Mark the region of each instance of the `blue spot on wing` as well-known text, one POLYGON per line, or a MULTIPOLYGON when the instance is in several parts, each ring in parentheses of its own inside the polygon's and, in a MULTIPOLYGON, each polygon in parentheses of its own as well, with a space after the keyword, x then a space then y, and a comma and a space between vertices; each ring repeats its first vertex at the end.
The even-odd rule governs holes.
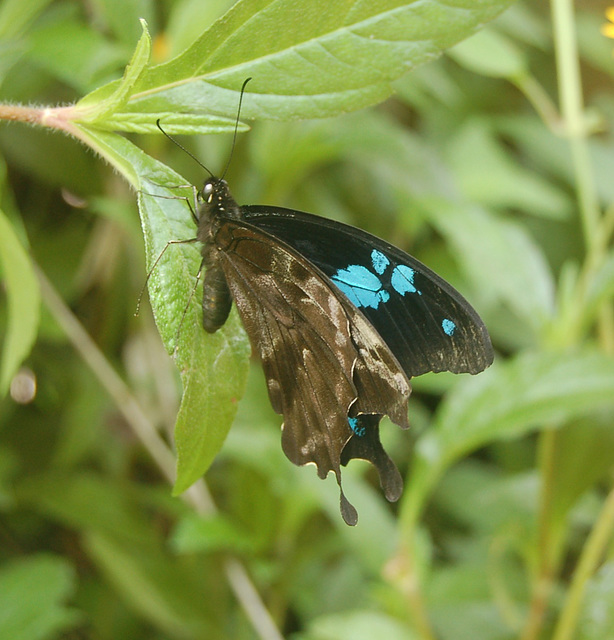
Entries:
POLYGON ((366 427, 360 422, 358 418, 349 417, 348 422, 353 432, 359 437, 363 437, 366 432, 366 427))
MULTIPOLYGON (((377 309, 381 303, 386 303, 390 298, 390 293, 379 276, 383 276, 390 265, 390 259, 381 251, 374 249, 370 256, 373 269, 376 273, 361 265, 350 265, 343 269, 339 269, 331 278, 334 283, 348 298, 356 306, 377 309)), ((395 267, 391 272, 389 284, 395 292, 403 296, 408 293, 423 294, 414 285, 415 270, 408 266, 402 264, 395 267)))
POLYGON ((390 264, 390 260, 383 253, 379 251, 374 249, 371 254, 371 258, 373 267, 376 273, 382 275, 390 264))
POLYGON ((405 265, 398 265, 393 271, 391 278, 391 285, 399 294, 404 295, 407 293, 417 293, 421 296, 421 292, 417 290, 414 284, 415 270, 405 265))
POLYGON ((443 330, 448 336, 452 336, 454 333, 456 329, 456 324, 451 320, 446 318, 442 321, 441 325, 443 330))
POLYGON ((334 283, 348 298, 356 307, 370 307, 377 309, 381 302, 386 302, 390 296, 388 292, 383 289, 382 283, 377 276, 364 266, 356 265, 351 265, 344 269, 340 269, 331 279, 334 283))

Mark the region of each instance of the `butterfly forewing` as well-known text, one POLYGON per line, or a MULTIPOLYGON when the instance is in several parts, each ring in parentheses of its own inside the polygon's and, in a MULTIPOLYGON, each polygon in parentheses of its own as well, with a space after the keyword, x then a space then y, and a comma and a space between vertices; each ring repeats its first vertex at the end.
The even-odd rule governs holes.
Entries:
POLYGON ((455 289, 416 259, 378 238, 359 229, 306 213, 272 207, 249 206, 241 208, 245 220, 288 244, 321 270, 365 316, 382 337, 409 378, 431 371, 442 371, 478 373, 492 363, 493 353, 489 335, 481 319, 469 304, 455 289))

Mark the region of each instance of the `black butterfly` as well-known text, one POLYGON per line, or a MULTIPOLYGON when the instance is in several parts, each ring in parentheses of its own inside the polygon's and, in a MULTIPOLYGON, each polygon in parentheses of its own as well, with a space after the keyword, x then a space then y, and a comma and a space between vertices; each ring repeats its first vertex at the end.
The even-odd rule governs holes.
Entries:
POLYGON ((376 465, 387 500, 396 501, 402 492, 402 478, 379 441, 379 421, 384 414, 402 428, 407 428, 407 404, 411 389, 409 378, 429 371, 480 372, 492 363, 493 353, 487 329, 467 301, 445 281, 408 254, 359 229, 298 211, 262 206, 238 206, 223 179, 209 178, 199 194, 198 231, 206 273, 203 285, 203 326, 211 333, 223 326, 234 299, 253 348, 259 353, 267 380, 270 400, 275 411, 284 416, 282 443, 286 456, 298 466, 314 461, 322 478, 334 470, 341 490, 341 512, 347 524, 357 524, 357 512, 342 493, 340 467, 353 458, 366 459, 376 465))
POLYGON ((203 327, 212 334, 225 323, 234 299, 253 348, 259 353, 267 380, 269 398, 275 411, 284 417, 282 444, 286 456, 297 465, 315 462, 321 479, 334 470, 340 489, 341 514, 348 525, 355 525, 358 514, 342 492, 340 467, 354 458, 369 460, 377 469, 386 498, 393 502, 401 496, 403 483, 397 468, 382 447, 379 436, 379 421, 385 415, 402 428, 407 428, 408 400, 411 390, 409 378, 431 371, 444 371, 478 373, 493 363, 493 351, 486 327, 468 302, 450 285, 417 260, 384 241, 356 228, 299 211, 266 206, 238 206, 223 179, 210 177, 199 192, 196 219, 206 273, 203 284, 203 327))

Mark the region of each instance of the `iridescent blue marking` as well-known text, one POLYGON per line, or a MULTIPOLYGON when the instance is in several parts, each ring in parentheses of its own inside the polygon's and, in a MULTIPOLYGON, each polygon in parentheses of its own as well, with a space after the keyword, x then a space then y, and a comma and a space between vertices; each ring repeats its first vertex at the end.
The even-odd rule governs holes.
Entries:
POLYGON ((382 253, 378 250, 374 249, 371 254, 371 258, 374 270, 380 275, 382 275, 390 264, 390 260, 382 253))
POLYGON ((415 270, 405 265, 398 265, 393 271, 391 278, 391 285, 399 294, 404 295, 407 293, 414 293, 423 294, 414 285, 415 270))
POLYGON ((356 307, 370 307, 377 309, 381 301, 386 302, 390 299, 390 294, 382 288, 382 284, 379 278, 366 267, 358 265, 351 265, 344 269, 340 269, 331 279, 335 284, 348 298, 356 307))
MULTIPOLYGON (((390 298, 390 293, 378 275, 383 276, 390 265, 390 259, 379 250, 375 249, 371 252, 371 263, 375 273, 365 266, 359 265, 350 265, 344 269, 340 269, 330 278, 356 307, 368 307, 377 309, 381 303, 386 303, 390 298)), ((398 265, 392 271, 390 278, 390 286, 399 294, 403 296, 408 293, 423 294, 416 287, 414 283, 415 271, 411 267, 404 265, 398 265)))
POLYGON ((446 318, 442 321, 441 325, 443 330, 448 336, 452 336, 454 333, 456 329, 456 324, 451 320, 446 318))
POLYGON ((348 422, 353 432, 359 437, 363 437, 366 432, 366 427, 359 424, 358 418, 348 417, 348 422))

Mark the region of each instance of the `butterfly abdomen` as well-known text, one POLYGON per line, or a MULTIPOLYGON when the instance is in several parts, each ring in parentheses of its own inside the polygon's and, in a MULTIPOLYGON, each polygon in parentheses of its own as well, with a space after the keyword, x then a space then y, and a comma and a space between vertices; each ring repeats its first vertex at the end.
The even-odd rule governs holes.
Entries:
POLYGON ((203 299, 202 303, 203 315, 202 320, 204 329, 209 333, 215 333, 226 321, 230 312, 232 304, 232 297, 222 268, 220 264, 217 262, 208 266, 203 283, 203 299))

